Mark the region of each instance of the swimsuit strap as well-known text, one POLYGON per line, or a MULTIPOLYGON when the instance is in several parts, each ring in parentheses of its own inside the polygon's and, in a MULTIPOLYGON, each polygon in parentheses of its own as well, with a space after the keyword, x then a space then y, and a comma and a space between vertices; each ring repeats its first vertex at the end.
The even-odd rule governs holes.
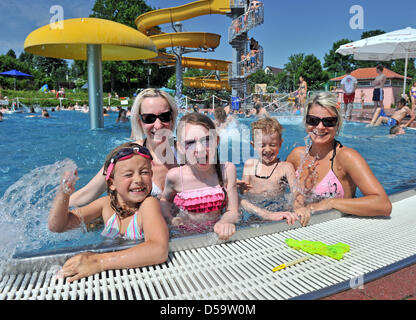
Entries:
POLYGON ((339 144, 341 149, 343 146, 338 140, 334 139, 333 155, 330 160, 331 162, 331 169, 333 172, 333 162, 336 155, 336 149, 338 144, 339 144))

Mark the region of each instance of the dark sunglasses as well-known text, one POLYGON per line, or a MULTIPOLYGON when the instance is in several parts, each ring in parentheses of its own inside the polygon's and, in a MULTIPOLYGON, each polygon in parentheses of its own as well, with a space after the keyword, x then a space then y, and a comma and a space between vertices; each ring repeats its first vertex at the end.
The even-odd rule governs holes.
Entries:
POLYGON ((336 117, 330 117, 320 118, 315 116, 309 115, 307 115, 306 118, 306 124, 313 126, 318 126, 321 121, 325 127, 334 127, 336 126, 338 122, 338 118, 336 117))
POLYGON ((162 122, 168 122, 172 120, 172 111, 167 111, 169 112, 165 112, 158 115, 150 113, 140 114, 140 117, 143 123, 147 124, 151 124, 153 123, 158 119, 162 122))
POLYGON ((153 160, 150 152, 147 148, 143 146, 137 145, 137 147, 132 147, 124 148, 118 151, 115 156, 110 159, 110 163, 107 169, 104 173, 106 176, 106 182, 110 177, 111 173, 113 170, 116 162, 119 161, 125 160, 130 158, 135 154, 139 155, 148 159, 153 160))

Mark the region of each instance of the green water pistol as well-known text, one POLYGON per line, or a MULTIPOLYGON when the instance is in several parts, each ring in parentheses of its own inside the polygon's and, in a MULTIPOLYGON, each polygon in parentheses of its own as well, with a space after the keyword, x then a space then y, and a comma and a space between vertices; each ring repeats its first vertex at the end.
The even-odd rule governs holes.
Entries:
POLYGON ((311 254, 318 254, 331 257, 337 260, 341 260, 346 252, 349 252, 350 246, 347 244, 339 242, 339 243, 333 245, 329 245, 322 242, 317 241, 301 240, 297 240, 289 238, 285 240, 285 241, 288 246, 292 248, 297 250, 301 250, 311 254))

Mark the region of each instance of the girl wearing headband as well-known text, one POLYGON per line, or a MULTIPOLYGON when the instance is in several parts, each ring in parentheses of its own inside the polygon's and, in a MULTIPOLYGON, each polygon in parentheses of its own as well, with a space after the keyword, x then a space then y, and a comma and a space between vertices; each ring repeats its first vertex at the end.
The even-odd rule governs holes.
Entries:
POLYGON ((151 163, 152 157, 148 149, 136 143, 125 143, 115 149, 108 155, 104 165, 103 173, 107 187, 107 195, 73 211, 69 211, 69 198, 75 187, 75 178, 70 179, 70 174, 66 172, 60 189, 55 199, 49 214, 48 223, 49 229, 54 232, 63 232, 102 217, 105 225, 102 235, 111 238, 121 237, 130 240, 142 240, 138 245, 122 251, 96 254, 88 252, 79 254, 66 262, 60 272, 60 276, 67 277, 69 282, 109 269, 133 268, 162 263, 167 259, 168 249, 168 229, 161 213, 159 201, 150 195, 152 187, 152 172, 151 163))

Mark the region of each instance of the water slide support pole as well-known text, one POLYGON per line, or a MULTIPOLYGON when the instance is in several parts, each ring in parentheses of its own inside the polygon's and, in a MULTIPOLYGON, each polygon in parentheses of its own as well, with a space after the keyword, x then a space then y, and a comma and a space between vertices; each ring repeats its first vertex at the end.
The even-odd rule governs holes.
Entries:
POLYGON ((102 78, 102 74, 101 45, 92 45, 88 44, 87 47, 87 58, 88 80, 89 113, 90 115, 90 125, 91 129, 103 128, 104 126, 102 93, 103 89, 102 78))
MULTIPOLYGON (((182 68, 182 60, 183 48, 181 47, 176 47, 176 58, 177 56, 176 63, 176 96, 177 104, 179 104, 182 94, 183 71, 182 68)), ((176 32, 182 32, 182 25, 180 22, 176 22, 174 26, 176 27, 174 28, 176 32)))

